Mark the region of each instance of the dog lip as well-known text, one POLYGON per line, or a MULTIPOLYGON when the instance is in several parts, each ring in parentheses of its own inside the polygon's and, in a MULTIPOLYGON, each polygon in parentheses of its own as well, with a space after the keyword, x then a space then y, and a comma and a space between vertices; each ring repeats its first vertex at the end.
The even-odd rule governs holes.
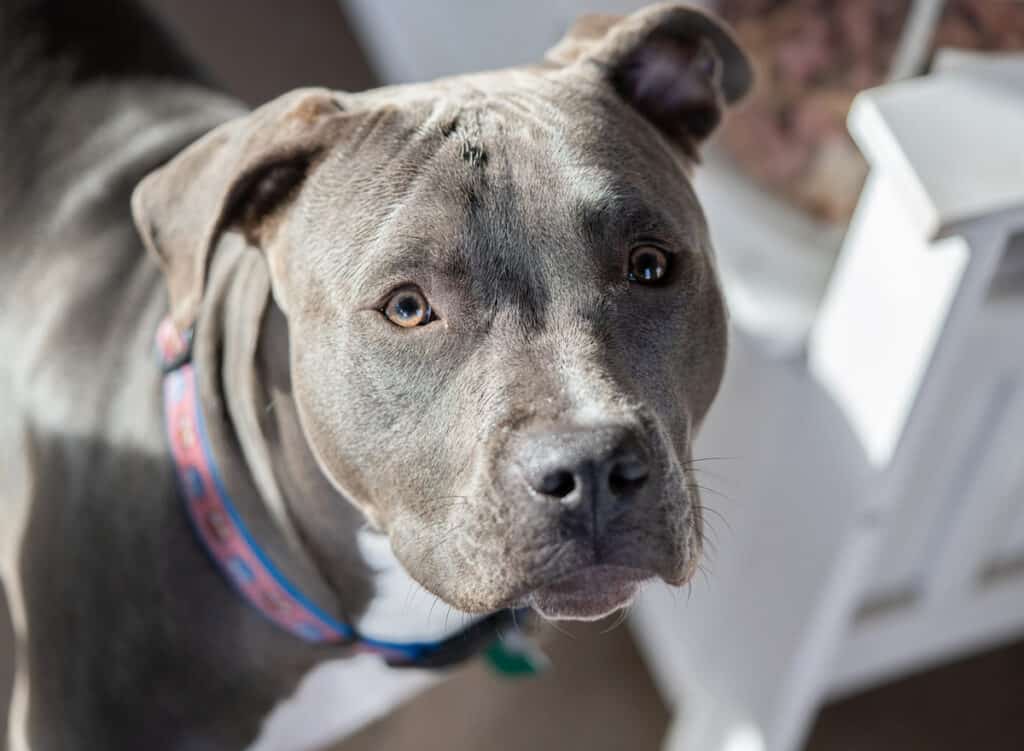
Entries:
POLYGON ((629 605, 643 583, 655 577, 655 572, 630 567, 597 563, 561 576, 533 591, 528 598, 528 603, 544 617, 557 619, 596 620, 629 605))
POLYGON ((588 589, 626 582, 637 583, 655 577, 656 573, 637 568, 610 564, 594 564, 561 576, 542 587, 549 591, 564 594, 576 593, 581 589, 588 589))

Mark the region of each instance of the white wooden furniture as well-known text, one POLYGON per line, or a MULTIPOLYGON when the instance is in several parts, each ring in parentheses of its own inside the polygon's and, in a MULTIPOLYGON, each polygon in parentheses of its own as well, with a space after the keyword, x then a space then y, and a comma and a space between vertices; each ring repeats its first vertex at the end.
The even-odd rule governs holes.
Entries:
POLYGON ((691 598, 653 587, 639 602, 633 625, 655 677, 679 714, 665 748, 692 751, 791 751, 798 749, 820 702, 977 649, 1024 635, 1024 61, 1006 60, 991 64, 962 58, 936 75, 894 83, 858 97, 848 124, 873 168, 809 340, 805 361, 773 361, 740 334, 721 397, 706 427, 695 456, 731 457, 700 463, 699 481, 727 495, 706 494, 705 501, 726 519, 710 516, 717 543, 707 578, 695 581, 691 598))

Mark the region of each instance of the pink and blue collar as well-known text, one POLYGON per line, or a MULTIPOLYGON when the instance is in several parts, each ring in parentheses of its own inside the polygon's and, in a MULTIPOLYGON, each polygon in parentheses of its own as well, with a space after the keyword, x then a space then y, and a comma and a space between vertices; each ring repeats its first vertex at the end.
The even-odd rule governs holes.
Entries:
POLYGON ((503 652, 513 645, 518 652, 522 639, 500 638, 515 627, 518 612, 502 611, 472 625, 460 634, 438 642, 396 643, 375 640, 357 633, 353 627, 326 614, 286 579, 252 537, 232 501, 219 474, 206 430, 198 393, 196 367, 191 360, 191 330, 182 335, 169 318, 162 321, 156 336, 157 349, 164 370, 163 391, 166 429, 186 512, 204 549, 240 595, 263 616, 282 629, 310 643, 349 645, 356 650, 381 655, 389 664, 436 667, 452 664, 487 648, 492 663, 505 672, 499 662, 509 656, 492 654, 494 647, 503 652))

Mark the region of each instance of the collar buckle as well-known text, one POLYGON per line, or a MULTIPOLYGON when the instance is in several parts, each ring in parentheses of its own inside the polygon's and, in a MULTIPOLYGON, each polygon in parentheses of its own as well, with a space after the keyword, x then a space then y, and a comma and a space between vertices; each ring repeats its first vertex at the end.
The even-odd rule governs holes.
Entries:
POLYGON ((165 374, 176 370, 185 364, 191 361, 194 327, 190 327, 183 332, 179 331, 169 315, 162 320, 157 330, 155 347, 160 366, 165 374))

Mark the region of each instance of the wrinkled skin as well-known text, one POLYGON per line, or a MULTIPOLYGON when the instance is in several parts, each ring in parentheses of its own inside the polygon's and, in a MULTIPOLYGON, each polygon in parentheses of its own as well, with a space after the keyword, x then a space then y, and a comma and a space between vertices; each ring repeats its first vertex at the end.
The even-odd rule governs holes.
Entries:
POLYGON ((618 580, 657 576, 677 586, 688 578, 700 553, 701 527, 698 497, 687 470, 691 440, 719 385, 725 357, 725 320, 705 223, 678 155, 637 113, 614 97, 542 71, 498 83, 483 77, 455 83, 441 95, 433 91, 377 118, 357 150, 330 153, 305 185, 283 227, 275 292, 288 311, 296 401, 310 444, 331 481, 389 535, 398 557, 421 584, 461 610, 480 612, 530 602, 532 593, 592 565, 613 566, 588 590, 589 602, 539 592, 532 603, 555 613, 595 617, 621 605, 632 589, 618 580), (637 433, 651 461, 651 480, 597 539, 562 539, 559 504, 535 497, 516 469, 513 445, 544 429, 595 427, 624 424, 637 433), (407 329, 396 326, 378 311, 391 290, 417 284, 438 317, 428 325, 407 329), (671 256, 669 279, 660 286, 643 285, 627 280, 629 250, 642 242, 654 242, 671 256), (396 173, 409 176, 399 183, 384 177, 396 173))

